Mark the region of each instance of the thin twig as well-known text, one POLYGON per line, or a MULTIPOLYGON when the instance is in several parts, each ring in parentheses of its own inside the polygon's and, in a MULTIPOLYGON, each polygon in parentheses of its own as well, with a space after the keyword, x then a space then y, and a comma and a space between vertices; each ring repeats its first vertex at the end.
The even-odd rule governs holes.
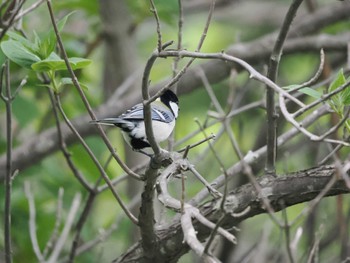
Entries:
POLYGON ((151 7, 151 11, 154 15, 156 21, 156 25, 157 39, 157 47, 159 53, 162 49, 162 38, 160 26, 160 21, 158 13, 155 5, 153 0, 150 0, 151 7))
POLYGON ((11 226, 11 205, 12 183, 12 148, 13 144, 12 123, 12 103, 13 99, 11 94, 10 79, 10 73, 9 62, 7 59, 1 71, 1 80, 0 87, 1 85, 0 93, 1 97, 5 104, 6 110, 6 138, 7 142, 6 151, 6 164, 5 187, 5 194, 4 229, 5 261, 8 263, 12 263, 12 249, 11 226), (5 75, 5 95, 2 94, 2 90, 3 82, 2 84, 3 75, 5 75))
POLYGON ((47 0, 40 0, 34 3, 29 7, 23 11, 18 13, 14 19, 15 23, 16 22, 26 15, 31 12, 37 8, 47 0))
MULTIPOLYGON (((151 98, 150 98, 143 104, 147 105, 151 103, 157 99, 164 91, 168 89, 173 85, 178 82, 178 81, 181 77, 187 70, 196 58, 195 56, 192 56, 188 63, 169 81, 166 85, 151 98)), ((203 44, 208 31, 215 5, 215 1, 212 1, 209 12, 204 29, 201 35, 201 37, 196 50, 195 51, 195 52, 199 52, 203 44)), ((178 57, 182 58, 181 54, 179 52, 178 55, 173 57, 178 57)), ((163 47, 161 51, 158 52, 160 53, 164 51, 165 47, 163 47)))
POLYGON ((212 134, 207 137, 193 144, 189 145, 184 148, 177 151, 179 153, 181 153, 187 150, 189 150, 198 146, 209 140, 215 139, 216 137, 216 135, 212 134))
POLYGON ((58 193, 56 209, 55 224, 51 235, 44 249, 43 253, 43 257, 46 258, 51 251, 57 240, 60 227, 62 222, 63 206, 63 202, 64 188, 60 187, 58 193))
POLYGON ((92 192, 92 188, 89 183, 84 177, 75 165, 71 158, 71 155, 68 150, 63 138, 59 119, 57 109, 56 107, 60 107, 59 108, 61 115, 63 110, 59 102, 59 99, 57 99, 57 104, 59 104, 59 106, 56 106, 55 98, 52 90, 49 87, 48 91, 50 99, 52 105, 52 109, 54 114, 57 131, 58 138, 61 150, 69 167, 79 182, 88 192, 92 192))
POLYGON ((26 0, 21 0, 23 1, 12 1, 12 3, 10 4, 2 17, 3 18, 9 15, 11 16, 7 18, 5 24, 2 28, 0 35, 0 40, 4 37, 7 32, 14 23, 15 22, 15 18, 18 13, 21 9, 26 0))
MULTIPOLYGON (((61 105, 60 98, 59 94, 55 94, 55 96, 58 108, 60 112, 66 123, 73 133, 78 137, 79 141, 82 145, 96 166, 100 173, 103 178, 109 187, 110 190, 117 201, 125 213, 133 223, 137 225, 138 221, 136 217, 128 210, 126 205, 123 202, 121 198, 115 189, 112 183, 107 174, 104 170, 102 166, 90 148, 82 137, 76 129, 72 124, 66 115, 61 105)), ((91 192, 91 187, 90 190, 91 192)))
MULTIPOLYGON (((266 86, 266 102, 267 124, 267 154, 265 167, 267 174, 275 175, 275 165, 277 153, 277 116, 275 106, 275 91, 270 86, 266 86)), ((270 57, 268 71, 267 76, 272 82, 276 82, 278 71, 279 64, 282 53, 284 43, 287 37, 288 32, 294 18, 299 7, 303 0, 294 0, 289 8, 279 33, 272 52, 270 57)))
MULTIPOLYGON (((280 93, 279 98, 279 102, 281 111, 285 119, 289 122, 302 133, 306 136, 310 138, 310 140, 315 141, 323 141, 331 143, 340 144, 344 145, 345 146, 350 146, 350 143, 334 139, 329 139, 324 137, 328 136, 328 132, 323 135, 325 136, 319 136, 314 134, 310 132, 292 117, 296 114, 291 114, 288 112, 286 104, 284 100, 284 98, 280 93)), ((340 125, 339 123, 336 126, 330 129, 329 134, 335 131, 340 125)), ((346 122, 346 118, 343 118, 343 119, 340 123, 346 122)))
MULTIPOLYGON (((304 103, 303 103, 291 95, 280 87, 275 83, 255 70, 252 66, 243 60, 238 58, 222 52, 220 53, 207 53, 193 52, 185 50, 178 51, 172 50, 164 50, 159 53, 159 57, 173 57, 175 56, 188 57, 204 59, 217 59, 225 61, 233 62, 238 64, 247 70, 250 74, 250 78, 256 79, 256 80, 261 82, 268 86, 278 93, 281 94, 295 103, 301 107, 305 107, 304 103)), ((146 103, 150 103, 155 100, 154 96, 146 103)))
POLYGON ((326 101, 332 97, 333 96, 341 92, 350 86, 350 81, 347 81, 347 82, 337 88, 331 92, 327 93, 327 94, 322 96, 321 98, 311 103, 306 106, 304 106, 300 109, 292 114, 292 117, 295 118, 299 116, 307 111, 320 104, 326 101))
POLYGON ((44 262, 44 257, 42 253, 41 252, 38 242, 37 236, 36 217, 36 212, 35 203, 33 195, 31 191, 30 182, 26 181, 24 187, 25 194, 27 198, 29 207, 29 229, 32 246, 35 254, 39 262, 44 262))
MULTIPOLYGON (((290 226, 288 223, 288 218, 286 209, 285 206, 283 210, 282 208, 282 215, 284 219, 284 225, 283 227, 285 235, 286 241, 285 243, 289 260, 290 263, 294 263, 295 262, 294 259, 293 254, 291 250, 290 237, 290 226)), ((282 201, 281 200, 282 204, 284 207, 283 199, 282 201)))
POLYGON ((316 83, 319 78, 322 74, 324 68, 325 60, 325 56, 324 51, 322 48, 320 51, 320 62, 318 70, 316 72, 313 77, 309 80, 305 82, 290 90, 287 91, 291 93, 292 93, 301 89, 312 85, 316 83))
MULTIPOLYGON (((214 198, 218 198, 222 197, 222 194, 217 190, 213 188, 214 187, 210 185, 199 172, 195 169, 193 165, 189 165, 188 168, 202 184, 207 188, 209 192, 214 198)), ((225 169, 223 168, 222 168, 223 170, 225 169)))
POLYGON ((47 263, 55 263, 60 255, 64 245, 66 242, 68 238, 69 233, 73 225, 74 220, 80 207, 81 199, 81 194, 77 193, 74 197, 72 202, 71 207, 68 213, 67 219, 60 236, 57 241, 57 242, 54 247, 50 257, 47 261, 47 263))
MULTIPOLYGON (((78 91, 81 98, 92 120, 96 120, 96 116, 91 107, 82 88, 81 87, 73 70, 69 62, 68 57, 61 38, 56 24, 54 15, 51 3, 51 0, 47 0, 47 4, 52 24, 56 35, 57 41, 59 45, 61 51, 68 71, 71 77, 72 81, 74 85, 78 91)), ((114 149, 105 133, 100 124, 97 124, 96 126, 102 139, 114 158, 123 170, 128 174, 137 180, 141 180, 140 175, 136 174, 127 167, 127 166, 121 159, 114 149)))

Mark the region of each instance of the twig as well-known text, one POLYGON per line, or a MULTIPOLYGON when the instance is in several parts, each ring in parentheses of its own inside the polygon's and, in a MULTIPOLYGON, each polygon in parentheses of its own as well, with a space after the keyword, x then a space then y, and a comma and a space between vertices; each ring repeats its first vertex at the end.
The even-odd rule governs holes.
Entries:
POLYGON ((97 192, 96 190, 101 177, 96 181, 95 187, 93 191, 90 191, 83 210, 78 220, 74 237, 69 255, 69 259, 68 261, 69 263, 73 263, 75 258, 76 254, 82 229, 85 223, 92 208, 93 203, 95 199, 97 192))
POLYGON ((170 195, 168 191, 167 178, 173 176, 189 169, 192 165, 187 160, 183 159, 178 159, 163 171, 159 178, 159 182, 157 186, 158 193, 158 197, 159 201, 163 203, 167 207, 177 212, 181 212, 182 208, 181 223, 182 228, 184 235, 184 239, 187 243, 198 256, 203 256, 207 259, 212 260, 209 262, 218 262, 215 258, 203 253, 204 251, 204 246, 200 243, 198 239, 192 223, 192 218, 196 219, 204 225, 211 229, 218 229, 214 231, 216 231, 221 235, 226 238, 233 243, 237 242, 234 236, 224 229, 211 222, 202 215, 197 208, 187 203, 181 204, 181 202, 170 195))
POLYGON ((296 114, 290 114, 287 109, 286 104, 284 100, 284 98, 280 93, 279 98, 279 103, 281 111, 286 120, 289 122, 302 133, 306 136, 310 138, 310 140, 315 141, 320 141, 322 140, 326 142, 338 144, 341 144, 345 146, 350 146, 350 144, 346 142, 334 139, 328 139, 324 137, 328 136, 331 133, 335 131, 339 127, 341 123, 346 121, 346 118, 343 118, 343 120, 335 126, 322 136, 318 136, 310 132, 306 129, 292 117, 296 114))
POLYGON ((196 143, 189 145, 184 148, 177 151, 179 153, 181 153, 185 151, 185 150, 189 150, 198 146, 205 142, 207 142, 209 140, 215 139, 216 137, 216 135, 212 134, 207 137, 201 140, 196 143))
MULTIPOLYGON (((294 263, 295 262, 294 259, 293 254, 291 250, 290 237, 290 226, 288 223, 288 218, 286 208, 284 207, 284 209, 282 209, 282 215, 284 219, 284 223, 283 227, 285 235, 286 241, 285 245, 286 245, 287 252, 289 260, 290 263, 294 263)), ((282 199, 281 201, 283 206, 284 206, 285 206, 282 199)))
MULTIPOLYGON (((264 146, 253 152, 249 152, 245 155, 244 160, 247 164, 251 164, 255 162, 260 161, 266 156, 266 146, 264 146)), ((302 124, 305 128, 313 123, 319 118, 327 113, 328 109, 326 105, 315 111, 303 120, 302 124)), ((278 137, 277 141, 277 145, 280 146, 284 144, 290 140, 299 133, 299 129, 293 128, 278 137)), ((229 175, 237 174, 243 170, 242 160, 226 170, 231 180, 232 176, 229 175)), ((191 204, 196 205, 207 197, 208 193, 206 189, 201 190, 193 199, 188 202, 191 204)), ((225 180, 224 175, 220 175, 210 184, 215 186, 215 188, 219 188, 224 184, 225 180)))
POLYGON ((36 218, 36 211, 34 198, 30 187, 30 182, 26 181, 24 186, 24 190, 28 201, 29 209, 29 228, 31 241, 34 252, 39 262, 44 262, 44 258, 43 254, 42 254, 39 246, 37 237, 36 218))
POLYGON ((14 19, 15 23, 16 22, 26 15, 31 12, 37 8, 47 0, 40 0, 34 3, 29 7, 25 10, 17 14, 15 18, 14 19))
POLYGON ((341 92, 350 86, 350 81, 348 81, 336 89, 323 96, 319 99, 311 103, 306 106, 304 106, 300 109, 292 114, 292 117, 295 118, 299 116, 305 112, 311 109, 321 103, 322 103, 330 98, 335 95, 341 92))
POLYGON ((4 235, 5 261, 8 263, 12 263, 12 250, 11 227, 11 205, 12 183, 12 148, 13 144, 12 125, 12 104, 13 98, 11 94, 9 61, 7 59, 1 70, 0 95, 5 104, 6 110, 6 138, 7 142, 6 149, 6 164, 5 187, 5 198, 4 221, 4 235), (3 82, 3 76, 5 75, 5 96, 2 92, 3 82))
MULTIPOLYGON (((194 167, 193 165, 189 165, 188 168, 202 184, 207 188, 209 192, 214 198, 218 198, 222 197, 222 195, 218 190, 214 189, 194 167)), ((222 170, 224 170, 223 168, 222 170)))
MULTIPOLYGON (((304 103, 303 103, 291 95, 280 87, 275 83, 255 70, 253 67, 243 60, 225 53, 207 53, 193 52, 185 50, 178 51, 170 50, 163 50, 159 55, 159 57, 172 57, 176 56, 197 58, 206 59, 219 59, 225 61, 233 62, 238 64, 247 70, 250 74, 250 78, 256 79, 256 80, 261 82, 268 86, 278 93, 282 94, 284 96, 292 101, 301 107, 305 107, 304 103)), ((153 96, 148 102, 154 101, 153 96)))
POLYGON ((305 87, 307 87, 316 83, 317 79, 318 80, 322 73, 324 68, 325 60, 325 56, 324 51, 322 48, 320 51, 320 62, 319 67, 314 76, 309 80, 288 91, 289 92, 291 93, 299 90, 305 87))
POLYGON ((0 40, 3 38, 9 29, 13 24, 16 16, 21 9, 26 0, 18 1, 12 1, 12 3, 10 4, 2 17, 3 18, 7 18, 5 24, 2 28, 2 30, 0 34, 0 40), (8 16, 10 17, 7 17, 8 16))
POLYGON ((157 39, 157 47, 159 53, 162 49, 162 38, 160 26, 160 21, 156 7, 153 0, 150 0, 151 7, 151 11, 154 15, 156 22, 156 29, 158 38, 157 39))
MULTIPOLYGON (((96 116, 91 107, 86 97, 84 92, 81 87, 71 66, 70 65, 67 54, 66 52, 56 24, 51 3, 51 0, 46 0, 52 24, 56 35, 57 41, 59 45, 61 51, 68 71, 71 77, 72 81, 74 85, 78 91, 81 98, 92 120, 96 120, 96 116)), ((104 131, 101 126, 102 125, 97 124, 96 126, 99 132, 101 137, 114 158, 124 171, 131 176, 138 180, 142 180, 140 176, 136 174, 127 167, 115 151, 114 148, 109 141, 104 131)))
MULTIPOLYGON (((277 116, 275 106, 275 91, 270 86, 266 86, 266 102, 267 124, 267 153, 266 164, 265 169, 268 174, 275 175, 275 166, 277 151, 276 139, 277 137, 277 121, 276 123, 277 116)), ((278 69, 284 43, 287 37, 288 32, 296 13, 299 7, 303 0, 294 0, 289 9, 284 19, 284 21, 279 33, 272 52, 270 57, 268 71, 267 76, 272 82, 276 82, 278 71, 278 69)))
MULTIPOLYGON (((54 114, 57 131, 58 138, 61 150, 65 159, 67 163, 74 175, 82 186, 89 192, 91 192, 92 188, 89 183, 84 177, 75 165, 71 158, 71 155, 68 150, 63 138, 60 123, 56 106, 56 104, 53 92, 49 87, 48 91, 50 99, 52 105, 52 109, 54 114)), ((56 98, 59 109, 61 113, 61 115, 63 110, 61 106, 58 98, 56 98)))
MULTIPOLYGON (((182 0, 178 0, 179 15, 178 16, 178 23, 177 46, 177 50, 181 50, 182 48, 183 29, 184 18, 183 9, 182 0)), ((176 57, 174 58, 173 67, 173 77, 175 77, 177 73, 178 69, 178 64, 180 60, 180 57, 176 57)), ((177 84, 174 84, 175 88, 174 90, 176 94, 177 88, 177 84)))
POLYGON ((324 165, 329 159, 333 157, 333 155, 337 152, 343 147, 344 147, 344 145, 338 144, 339 145, 335 145, 337 146, 333 148, 335 149, 331 149, 329 154, 328 154, 320 161, 319 161, 317 165, 319 166, 320 165, 324 165))
MULTIPOLYGON (((196 57, 193 56, 189 61, 172 79, 159 91, 151 98, 150 98, 143 104, 147 105, 151 103, 157 99, 162 93, 176 83, 187 70, 193 62, 194 61, 196 57)), ((203 44, 208 31, 215 5, 215 1, 212 1, 211 4, 209 12, 204 29, 199 42, 197 48, 194 52, 199 52, 203 44)), ((178 55, 173 56, 182 58, 182 56, 179 52, 178 55)), ((163 47, 159 53, 163 52, 166 47, 163 47)))
POLYGON ((43 257, 46 258, 49 253, 56 242, 58 237, 59 230, 62 222, 63 200, 64 188, 59 187, 57 202, 56 212, 55 223, 54 228, 50 237, 44 249, 43 253, 43 257))
POLYGON ((54 247, 50 257, 47 261, 47 263, 53 263, 57 262, 57 260, 62 250, 64 245, 67 240, 69 233, 73 225, 74 220, 78 211, 80 207, 81 200, 81 196, 78 192, 74 197, 72 203, 72 204, 67 217, 66 222, 60 236, 57 241, 57 242, 54 247))
MULTIPOLYGON (((117 230, 120 225, 121 221, 125 218, 123 214, 119 214, 116 218, 114 223, 107 229, 103 230, 100 230, 97 236, 93 239, 88 241, 88 242, 81 244, 79 244, 79 248, 78 246, 75 253, 76 256, 83 254, 85 252, 90 252, 92 248, 101 243, 105 241, 111 234, 117 230)), ((140 200, 140 196, 135 196, 128 205, 128 209, 131 210, 137 206, 139 204, 140 200)), ((65 262, 67 262, 70 258, 66 257, 59 261, 60 263, 65 262)))
MULTIPOLYGON (((107 174, 104 170, 100 163, 95 156, 90 148, 85 141, 72 124, 66 115, 62 107, 60 102, 60 98, 58 94, 55 94, 55 96, 58 108, 62 116, 66 122, 66 123, 71 130, 78 138, 80 142, 96 166, 100 173, 103 178, 104 179, 113 195, 125 213, 133 223, 137 225, 138 221, 136 217, 129 211, 119 195, 116 190, 115 190, 113 185, 107 174)), ((91 189, 90 187, 90 193, 92 190, 91 189)))
MULTIPOLYGON (((123 203, 120 197, 114 188, 112 183, 100 164, 94 155, 78 132, 65 115, 63 110, 59 103, 58 104, 59 108, 67 124, 72 131, 78 138, 82 144, 89 154, 92 159, 99 170, 103 178, 109 187, 112 193, 118 202, 121 206, 123 210, 134 224, 138 224, 137 220, 127 208, 123 203)), ((51 4, 51 0, 47 0, 47 4, 51 19, 57 39, 65 60, 66 66, 70 74, 75 87, 77 88, 86 108, 93 120, 96 120, 96 117, 81 87, 69 63, 67 55, 65 50, 60 36, 58 30, 55 20, 51 4)), ((120 158, 115 152, 106 135, 100 125, 97 125, 99 131, 102 138, 112 154, 117 161, 119 165, 123 168, 125 172, 137 179, 140 179, 140 176, 136 174, 132 171, 122 162, 120 158)), ((57 102, 61 101, 57 95, 57 102)))

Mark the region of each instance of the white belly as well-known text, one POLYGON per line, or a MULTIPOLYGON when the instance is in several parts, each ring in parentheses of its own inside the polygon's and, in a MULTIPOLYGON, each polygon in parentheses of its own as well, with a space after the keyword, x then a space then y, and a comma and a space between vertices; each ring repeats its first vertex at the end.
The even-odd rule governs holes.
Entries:
MULTIPOLYGON (((158 121, 154 121, 152 125, 154 135, 155 139, 158 143, 164 141, 169 137, 175 126, 175 120, 169 123, 166 123, 158 121)), ((136 127, 134 129, 131 133, 132 136, 136 138, 144 139, 148 142, 146 138, 145 126, 143 122, 136 127)), ((127 132, 122 132, 124 138, 128 143, 130 140, 130 138, 127 132)))

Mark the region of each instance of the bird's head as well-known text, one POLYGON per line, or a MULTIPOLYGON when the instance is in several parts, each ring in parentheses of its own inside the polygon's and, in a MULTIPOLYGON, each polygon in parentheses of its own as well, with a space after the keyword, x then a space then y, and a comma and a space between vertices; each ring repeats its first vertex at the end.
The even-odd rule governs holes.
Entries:
POLYGON ((176 118, 177 118, 179 109, 179 102, 178 98, 174 92, 170 90, 166 90, 160 97, 161 102, 165 104, 173 113, 175 117, 176 118))

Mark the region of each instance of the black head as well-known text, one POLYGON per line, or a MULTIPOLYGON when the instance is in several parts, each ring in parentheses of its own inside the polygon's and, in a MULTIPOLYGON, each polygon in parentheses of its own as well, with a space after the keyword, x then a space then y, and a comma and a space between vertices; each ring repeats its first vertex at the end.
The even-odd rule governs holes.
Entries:
POLYGON ((178 104, 179 104, 179 102, 178 98, 174 92, 170 90, 166 90, 160 97, 161 102, 168 106, 169 108, 170 106, 170 102, 172 102, 178 104))

